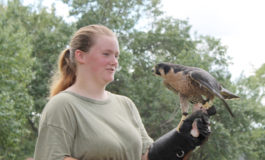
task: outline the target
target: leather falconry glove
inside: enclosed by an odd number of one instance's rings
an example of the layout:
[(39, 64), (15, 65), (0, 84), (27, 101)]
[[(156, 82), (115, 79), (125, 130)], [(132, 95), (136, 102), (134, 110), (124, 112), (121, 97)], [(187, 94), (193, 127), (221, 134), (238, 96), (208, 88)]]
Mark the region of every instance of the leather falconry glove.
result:
[[(201, 145), (207, 139), (211, 132), (210, 130), (209, 123), (209, 115), (206, 113), (200, 110), (198, 110), (190, 115), (184, 120), (182, 125), (180, 127), (178, 132), (176, 128), (165, 134), (155, 141), (149, 149), (149, 151), (148, 156), (149, 160), (183, 160), (184, 157), (188, 155), (188, 153), (195, 149), (196, 147)], [(193, 136), (192, 132), (190, 131), (194, 130), (194, 126), (196, 128), (198, 132), (197, 136)], [(214, 115), (211, 113), (215, 112), (215, 108), (208, 108), (211, 109), (210, 115)]]

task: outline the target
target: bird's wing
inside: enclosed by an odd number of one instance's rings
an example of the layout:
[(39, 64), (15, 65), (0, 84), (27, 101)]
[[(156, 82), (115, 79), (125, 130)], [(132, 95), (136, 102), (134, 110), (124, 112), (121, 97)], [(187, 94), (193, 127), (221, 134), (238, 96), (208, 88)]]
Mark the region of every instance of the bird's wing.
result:
[(235, 99), (240, 98), (240, 97), (234, 94), (228, 90), (223, 87), (221, 89), (221, 93), (225, 100), (226, 99)]
[(205, 88), (210, 92), (219, 98), (224, 104), (227, 110), (228, 110), (232, 117), (234, 117), (234, 116), (229, 106), (226, 102), (224, 98), (221, 94), (221, 86), (216, 79), (207, 72), (203, 70), (199, 69), (194, 69), (189, 72), (190, 77), (195, 81)]
[(219, 83), (218, 83), (216, 79), (207, 72), (203, 70), (199, 69), (194, 69), (189, 72), (189, 74), (190, 78), (196, 82), (201, 86), (205, 88), (211, 93), (220, 98), (223, 99), (223, 97), (220, 93), (220, 87), (221, 87)]

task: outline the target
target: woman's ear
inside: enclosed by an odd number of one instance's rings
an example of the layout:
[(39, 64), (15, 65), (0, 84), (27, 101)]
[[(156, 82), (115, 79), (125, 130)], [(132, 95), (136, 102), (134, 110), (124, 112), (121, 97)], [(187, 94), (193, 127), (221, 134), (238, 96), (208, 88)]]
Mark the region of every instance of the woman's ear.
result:
[(82, 51), (77, 49), (75, 52), (75, 59), (78, 63), (82, 64), (85, 63), (85, 55), (88, 54)]

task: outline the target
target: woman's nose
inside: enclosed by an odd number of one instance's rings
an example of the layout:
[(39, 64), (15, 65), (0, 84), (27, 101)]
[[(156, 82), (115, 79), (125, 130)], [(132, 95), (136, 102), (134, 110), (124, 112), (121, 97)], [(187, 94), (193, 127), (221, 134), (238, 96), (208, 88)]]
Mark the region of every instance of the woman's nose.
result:
[(112, 64), (114, 65), (118, 65), (118, 58), (115, 56), (113, 56), (112, 59)]

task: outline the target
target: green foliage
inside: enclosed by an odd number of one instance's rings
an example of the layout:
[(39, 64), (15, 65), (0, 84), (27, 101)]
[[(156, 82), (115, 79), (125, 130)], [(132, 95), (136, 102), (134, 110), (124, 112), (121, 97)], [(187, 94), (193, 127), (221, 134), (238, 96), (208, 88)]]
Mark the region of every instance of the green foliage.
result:
[(50, 78), (55, 67), (57, 67), (57, 58), (59, 54), (62, 50), (66, 48), (73, 30), (70, 25), (66, 24), (61, 18), (55, 16), (55, 12), (49, 13), (43, 8), (38, 14), (33, 14), (31, 18), (31, 25), (27, 29), (30, 34), (35, 36), (32, 39), (33, 51), (33, 55), (36, 59), (36, 63), (34, 65), (33, 69), (37, 71), (37, 73), (35, 77), (32, 81), (30, 88), (30, 94), (34, 96), (35, 111), (40, 113), (44, 106), (47, 101), (45, 97), (49, 96), (48, 95), (48, 87)]
[(114, 32), (127, 34), (127, 32), (134, 27), (137, 21), (141, 16), (145, 14), (152, 15), (158, 15), (162, 13), (156, 7), (160, 2), (160, 0), (107, 0), (109, 1), (103, 0), (87, 0), (83, 1), (77, 0), (61, 0), (71, 6), (70, 15), (78, 17), (77, 28), (91, 24), (102, 24), (107, 26), (115, 31)]
[[(19, 155), (26, 156), (27, 154), (32, 156), (36, 139), (39, 114), (47, 101), (49, 80), (51, 76), (53, 69), (56, 65), (56, 62), (59, 52), (65, 48), (73, 31), (73, 26), (68, 24), (55, 15), (55, 9), (50, 13), (44, 8), (39, 8), (39, 11), (34, 11), (29, 7), (22, 6), (21, 2), (17, 0), (7, 2), (7, 6), (0, 6), (5, 10), (1, 10), (4, 16), (1, 15), (1, 44), (3, 43), (1, 50), (1, 70), (3, 74), (1, 78), (1, 89), (4, 85), (1, 95), (2, 102), (9, 103), (9, 104), (2, 105), (6, 107), (3, 120), (10, 123), (0, 123), (7, 125), (11, 130), (3, 130), (4, 133), (0, 135), (6, 142), (2, 146), (6, 149), (1, 149), (15, 158)], [(16, 121), (20, 117), (13, 117), (20, 113), (21, 120)], [(9, 135), (10, 140), (6, 138), (2, 135)], [(23, 147), (19, 147), (18, 143), (22, 143), (23, 140)], [(23, 132), (27, 132), (28, 137), (23, 137), (25, 133)], [(14, 147), (14, 150), (7, 149), (7, 147)], [(19, 133), (15, 133), (20, 131), (20, 127), (24, 129)], [(15, 147), (17, 154), (14, 154)], [(5, 55), (9, 52), (9, 56)]]
[[(128, 96), (134, 101), (139, 110), (146, 128), (150, 136), (155, 139), (177, 126), (180, 117), (179, 100), (176, 95), (164, 87), (161, 78), (154, 76), (151, 72), (152, 67), (158, 62), (164, 61), (203, 68), (208, 71), (215, 77), (228, 89), (240, 96), (240, 100), (227, 101), (237, 118), (232, 118), (223, 106), (221, 101), (215, 100), (214, 104), (217, 108), (217, 115), (211, 118), (212, 135), (204, 146), (194, 152), (191, 159), (210, 160), (243, 159), (264, 159), (264, 122), (265, 116), (263, 110), (264, 106), (261, 102), (265, 98), (264, 87), (265, 64), (259, 68), (253, 76), (247, 77), (240, 77), (238, 81), (231, 82), (231, 73), (227, 70), (231, 59), (226, 53), (226, 47), (222, 45), (221, 40), (208, 36), (191, 36), (190, 31), (191, 27), (188, 22), (170, 17), (164, 17), (160, 8), (160, 0), (145, 1), (133, 0), (111, 0), (107, 1), (99, 0), (62, 0), (71, 7), (70, 14), (77, 19), (77, 23), (67, 24), (62, 18), (55, 15), (55, 8), (50, 13), (44, 7), (34, 8), (23, 6), (19, 0), (10, 0), (6, 6), (0, 4), (0, 24), (1, 28), (0, 45), (1, 78), (0, 85), (0, 159), (22, 159), (27, 156), (33, 155), (35, 141), (37, 134), (38, 118), (47, 100), (49, 79), (56, 64), (56, 60), (59, 54), (67, 45), (74, 30), (89, 24), (103, 24), (114, 30), (119, 38), (121, 54), (119, 70), (115, 77), (115, 81), (107, 88), (112, 92)], [(139, 24), (145, 23), (144, 17), (151, 17), (149, 23), (139, 29)]]
[[(31, 110), (33, 106), (33, 102), (32, 98), (28, 93), (28, 86), (34, 76), (34, 72), (32, 72), (32, 67), (35, 59), (31, 57), (32, 50), (32, 46), (30, 43), (30, 38), (27, 36), (25, 28), (21, 25), (22, 23), (20, 20), (14, 21), (9, 17), (9, 8), (0, 5), (1, 10), (0, 25), (1, 30), (0, 37), (0, 61), (1, 63), (0, 68), (1, 72), (0, 85), (1, 90), (0, 91), (0, 137), (0, 159), (13, 159), (16, 157), (16, 153), (21, 150), (20, 145), (23, 144), (23, 139), (29, 136), (30, 131), (25, 127), (27, 124), (27, 117), (31, 114)], [(26, 154), (28, 154), (26, 150)]]

